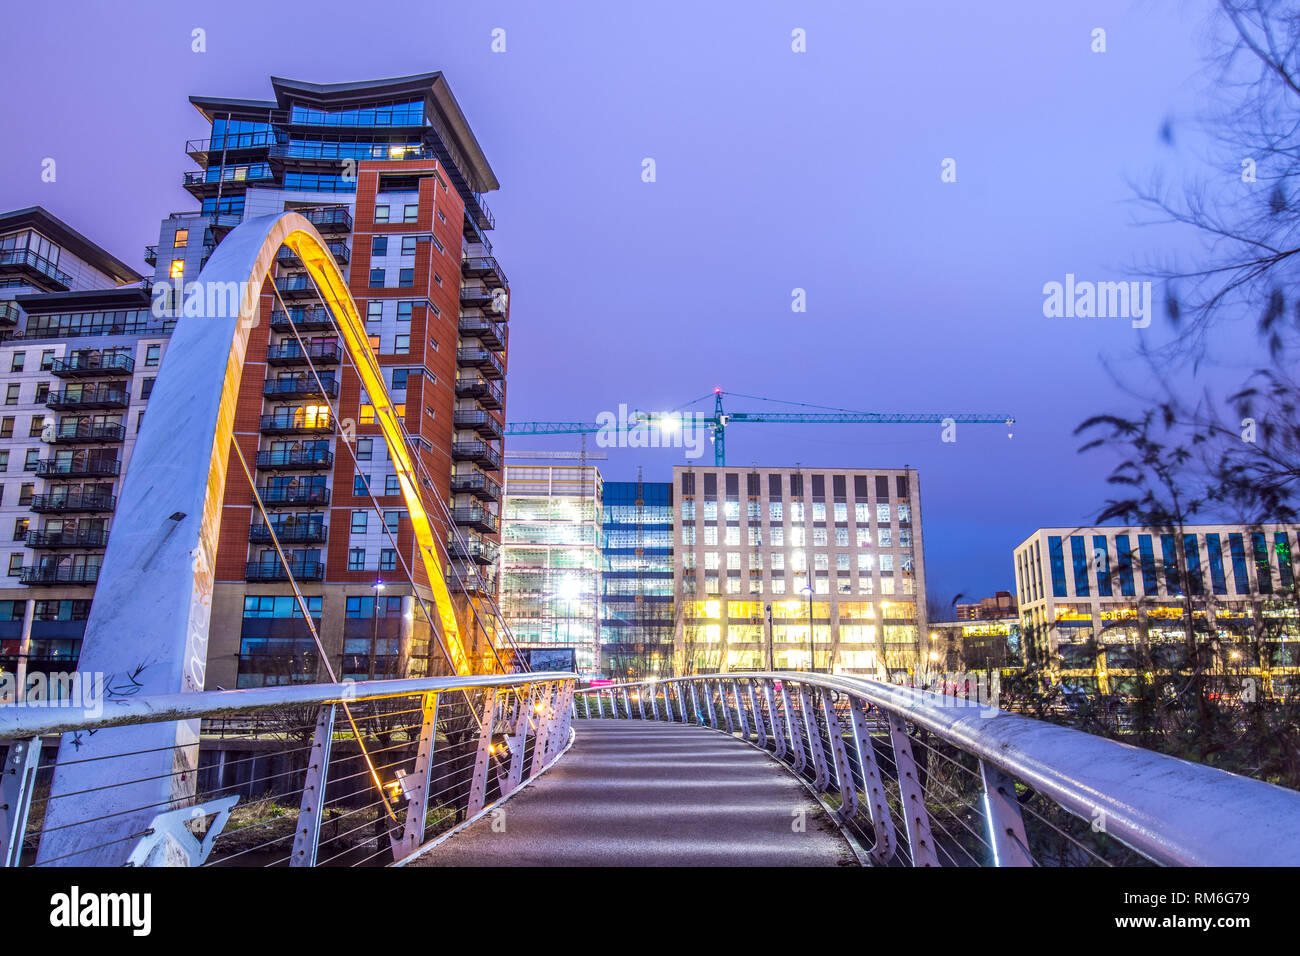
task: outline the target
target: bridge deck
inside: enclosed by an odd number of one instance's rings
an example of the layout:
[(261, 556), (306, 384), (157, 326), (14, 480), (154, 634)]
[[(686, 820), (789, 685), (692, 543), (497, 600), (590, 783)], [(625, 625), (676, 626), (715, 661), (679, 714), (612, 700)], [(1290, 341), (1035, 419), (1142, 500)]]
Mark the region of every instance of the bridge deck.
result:
[[(801, 785), (775, 761), (742, 742), (700, 727), (632, 720), (576, 720), (576, 744), (549, 772), (502, 806), (504, 832), (494, 832), (490, 814), (415, 860), (411, 865), (429, 866), (776, 865), (852, 865), (856, 860), (839, 831)], [(804, 832), (795, 832), (798, 810), (806, 824)]]

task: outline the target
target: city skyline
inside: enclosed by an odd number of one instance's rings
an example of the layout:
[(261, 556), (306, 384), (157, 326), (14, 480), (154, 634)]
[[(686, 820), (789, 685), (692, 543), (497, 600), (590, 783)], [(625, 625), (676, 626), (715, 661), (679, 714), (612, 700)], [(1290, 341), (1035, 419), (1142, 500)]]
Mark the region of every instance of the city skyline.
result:
[[(1034, 526), (1091, 521), (1106, 498), (1104, 456), (1079, 460), (1073, 427), (1117, 400), (1098, 355), (1124, 361), (1141, 338), (1128, 321), (1044, 318), (1041, 289), (1065, 276), (1122, 281), (1160, 234), (1130, 227), (1129, 183), (1160, 167), (1171, 155), (1158, 132), (1180, 110), (1202, 55), (1195, 24), (1180, 24), (1169, 6), (1098, 5), (1086, 14), (1048, 14), (1018, 4), (976, 14), (945, 4), (925, 38), (910, 31), (900, 10), (842, 15), (761, 7), (743, 20), (692, 9), (696, 30), (681, 30), (678, 18), (528, 9), (408, 11), (411, 40), (357, 49), (325, 67), (316, 53), (345, 42), (346, 20), (322, 15), (305, 24), (265, 9), (266, 29), (248, 37), (180, 11), (137, 12), (74, 4), (81, 16), (36, 11), (10, 33), (16, 68), (48, 52), (106, 67), (96, 85), (55, 74), (45, 99), (9, 104), (13, 149), (0, 158), (0, 209), (43, 204), (137, 267), (161, 216), (194, 207), (177, 176), (176, 148), (205, 131), (189, 93), (265, 98), (267, 74), (333, 83), (444, 69), (506, 186), (492, 202), (505, 227), (495, 238), (517, 292), (510, 420), (590, 420), (619, 406), (668, 409), (713, 389), (879, 412), (1007, 412), (1018, 419), (1010, 440), (1001, 426), (962, 426), (952, 444), (934, 426), (758, 426), (732, 431), (728, 460), (735, 465), (915, 468), (927, 492), (930, 576), (940, 594), (989, 594), (1010, 584), (1010, 550)], [(612, 450), (601, 470), (611, 479), (667, 477), (681, 453)], [(101, 40), (119, 30), (135, 38), (137, 56), (109, 58)], [(578, 448), (571, 438), (514, 440), (510, 448)], [(982, 102), (1008, 103), (996, 127), (974, 122)], [(103, 182), (130, 176), (131, 192), (103, 201)], [(1109, 31), (1105, 54), (1091, 52), (1089, 34), (1100, 23)], [(109, 103), (128, 94), (135, 106), (129, 123)], [(956, 158), (957, 182), (941, 181), (944, 159)], [(790, 311), (794, 289), (806, 291), (807, 313)], [(57, 162), (55, 182), (40, 180), (46, 157)], [(806, 31), (806, 53), (791, 49), (794, 29)], [(275, 44), (280, 29), (293, 29), (297, 44)], [(646, 158), (655, 160), (655, 182), (642, 181)], [(191, 50), (195, 29), (204, 30), (204, 53)], [(505, 52), (492, 52), (497, 28), (504, 30)], [(708, 98), (697, 96), (698, 85), (717, 76)], [(50, 100), (85, 110), (47, 110)], [(562, 47), (569, 68), (553, 68)]]

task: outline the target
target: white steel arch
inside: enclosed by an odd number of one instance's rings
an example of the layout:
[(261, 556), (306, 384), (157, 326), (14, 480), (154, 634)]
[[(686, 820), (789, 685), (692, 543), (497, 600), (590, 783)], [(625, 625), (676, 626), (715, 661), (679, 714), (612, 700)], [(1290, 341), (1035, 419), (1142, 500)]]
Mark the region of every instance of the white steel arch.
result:
[[(203, 691), (217, 547), (238, 393), (251, 329), (257, 322), (260, 294), (282, 244), (299, 256), (336, 322), (370, 400), (393, 462), (438, 613), (433, 638), (442, 640), (457, 673), (469, 673), (473, 665), (464, 646), (402, 428), (354, 301), (327, 245), (311, 223), (298, 213), (286, 212), (243, 222), (220, 243), (188, 293), (157, 377), (120, 494), (79, 661), (78, 680), (83, 688), (102, 676), (107, 708), (123, 697)], [(152, 815), (132, 808), (182, 806), (195, 795), (198, 722), (175, 722), (63, 737), (37, 865), (78, 850), (72, 865), (120, 865)], [(63, 800), (59, 796), (96, 787), (96, 756), (137, 752), (136, 756), (112, 762), (114, 776), (142, 782)], [(88, 853), (78, 827), (60, 830), (58, 825), (110, 814), (96, 838), (107, 846)]]

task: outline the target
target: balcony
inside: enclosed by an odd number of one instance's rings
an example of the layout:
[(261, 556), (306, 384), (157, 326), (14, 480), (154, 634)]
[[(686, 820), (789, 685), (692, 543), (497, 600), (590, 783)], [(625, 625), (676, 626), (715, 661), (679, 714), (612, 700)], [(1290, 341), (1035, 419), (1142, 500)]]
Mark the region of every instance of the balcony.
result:
[(457, 349), (457, 364), (463, 367), (470, 367), (479, 369), (482, 374), (489, 378), (496, 379), (504, 378), (505, 372), (500, 360), (491, 350), (477, 346), (466, 346)]
[(307, 450), (292, 450), (264, 451), (257, 453), (256, 466), (259, 470), (276, 471), (299, 470), (316, 470), (332, 467), (334, 460), (334, 454), (326, 449), (311, 449)]
[(473, 398), (486, 408), (497, 410), (503, 409), (504, 399), (503, 390), (500, 383), (491, 381), (476, 374), (456, 376), (455, 393), (458, 398)]
[(289, 332), (296, 327), (300, 331), (330, 330), (334, 328), (334, 320), (328, 309), (319, 306), (315, 307), (302, 307), (290, 309), (288, 314), (278, 309), (272, 311), (271, 329), (278, 332)]
[(63, 378), (87, 378), (130, 377), (134, 371), (134, 360), (128, 353), (117, 351), (100, 351), (89, 350), (71, 352), (65, 358), (54, 360), (49, 368), (53, 375)]
[(124, 425), (115, 423), (96, 422), (88, 418), (67, 418), (59, 420), (50, 442), (58, 444), (87, 443), (115, 443), (124, 441), (126, 429)]
[(508, 282), (498, 261), (495, 257), (487, 256), (467, 256), (462, 259), (462, 276), (471, 279), (477, 279), (489, 288), (508, 288)]
[(453, 494), (469, 494), (482, 500), (488, 500), (499, 501), (501, 497), (501, 485), (481, 472), (475, 471), (464, 473), (453, 473), (450, 480), (450, 487)]
[(471, 193), (465, 204), (466, 215), (470, 217), (480, 229), (491, 230), (495, 228), (495, 220), (481, 193)]
[(246, 567), (246, 582), (286, 582), (290, 580), (290, 572), (295, 581), (321, 581), (323, 577), (323, 564), (318, 561), (291, 558), (288, 562), (288, 569), (278, 559), (274, 562), (260, 561), (248, 563)]
[(452, 508), (452, 520), (459, 525), (471, 527), (487, 533), (495, 533), (499, 528), (497, 516), (480, 505), (470, 505)]
[(453, 414), (453, 421), (456, 429), (473, 429), (482, 437), (489, 439), (500, 439), (502, 435), (502, 426), (487, 412), (481, 409), (456, 409)]
[(77, 386), (62, 390), (49, 392), (44, 404), (48, 407), (55, 410), (99, 409), (126, 408), (129, 402), (129, 394), (118, 386)]
[(27, 585), (46, 585), (57, 584), (92, 585), (96, 583), (99, 575), (100, 566), (81, 566), (59, 565), (57, 566), (39, 566), (22, 568), (20, 574), (20, 583)]
[(505, 332), (503, 322), (477, 314), (467, 314), (461, 313), (458, 318), (458, 332), (462, 337), (476, 338), (488, 347), (497, 350), (505, 349)]
[(28, 531), (26, 535), (26, 547), (41, 549), (84, 548), (101, 549), (106, 547), (108, 532), (102, 529), (82, 529), (67, 531)]
[(305, 350), (295, 341), (287, 341), (269, 348), (267, 354), (267, 364), (275, 366), (287, 366), (304, 365), (309, 362), (314, 365), (338, 365), (342, 359), (342, 350), (336, 343), (310, 343)]
[(306, 274), (278, 277), (273, 284), (282, 297), (288, 299), (317, 298), (317, 291), (315, 285)]
[(72, 459), (49, 459), (37, 461), (36, 476), (46, 478), (73, 477), (114, 477), (120, 474), (120, 460), (93, 455), (82, 460)]
[(484, 286), (472, 286), (462, 285), (460, 292), (460, 304), (462, 308), (492, 309), (497, 298), (493, 290)]
[(316, 486), (300, 487), (273, 487), (265, 486), (258, 488), (258, 493), (264, 505), (268, 507), (301, 506), (311, 507), (328, 505), (330, 498), (330, 492), (328, 488)]
[(11, 301), (0, 301), (0, 328), (11, 328), (16, 327), (21, 314), (21, 312), (17, 304)]
[(109, 512), (114, 510), (116, 502), (115, 496), (106, 492), (76, 490), (60, 490), (45, 494), (32, 496), (30, 508), (34, 513), (88, 513)]
[(260, 422), (260, 431), (264, 434), (283, 434), (328, 435), (334, 433), (334, 423), (326, 408), (318, 409), (298, 409), (289, 414), (280, 413), (262, 416)]
[[(341, 240), (329, 240), (326, 244), (336, 261), (341, 265), (347, 265), (350, 261), (350, 250), (346, 243)], [(279, 265), (292, 268), (305, 268), (298, 255), (288, 248), (281, 247), (276, 256), (276, 261)]]
[(499, 471), (501, 464), (500, 453), (485, 442), (477, 440), (454, 441), (452, 448), (454, 460), (475, 462), (493, 471)]
[(245, 132), (235, 132), (212, 139), (198, 139), (188, 140), (186, 144), (186, 152), (197, 164), (207, 167), (211, 159), (220, 163), (220, 157), (224, 154), (227, 160), (246, 159), (265, 152), (267, 148), (275, 143), (275, 134), (270, 130), (256, 130)]
[(61, 271), (51, 262), (34, 251), (26, 248), (18, 249), (0, 250), (0, 275), (11, 275), (16, 274), (32, 280), (34, 285), (47, 290), (51, 288), (55, 291), (68, 291), (72, 280), (68, 274)]
[(472, 560), (475, 564), (488, 565), (495, 563), (498, 548), (496, 543), (470, 535), (463, 542), (453, 537), (448, 541), (448, 553), (450, 557)]
[(298, 211), (324, 235), (339, 233), (351, 233), (353, 226), (353, 219), (349, 208), (344, 205), (332, 205)]
[(158, 249), (157, 245), (148, 245), (145, 248), (143, 259), (149, 265), (156, 266), (158, 255)]
[(213, 166), (206, 169), (186, 172), (183, 177), (182, 186), (195, 197), (200, 199), (206, 196), (215, 196), (223, 186), (228, 192), (231, 186), (240, 187), (250, 185), (274, 183), (276, 178), (269, 165), (262, 163), (251, 166), (227, 166), (223, 176), (220, 166)]
[[(328, 526), (324, 524), (304, 523), (291, 526), (282, 525), (275, 528), (275, 537), (282, 544), (324, 543), (328, 536)], [(255, 544), (270, 544), (273, 540), (270, 526), (260, 524), (250, 525), (249, 542)]]
[(263, 394), (265, 398), (273, 400), (304, 399), (314, 398), (337, 397), (339, 383), (331, 376), (322, 376), (318, 384), (316, 376), (300, 375), (277, 379), (268, 380), (264, 383)]

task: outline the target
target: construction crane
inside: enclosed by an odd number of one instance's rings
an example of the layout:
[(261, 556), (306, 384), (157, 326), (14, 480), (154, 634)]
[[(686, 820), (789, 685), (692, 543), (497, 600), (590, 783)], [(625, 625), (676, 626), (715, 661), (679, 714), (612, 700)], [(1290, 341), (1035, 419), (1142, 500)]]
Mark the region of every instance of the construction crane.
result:
[[(1001, 424), (1010, 427), (1016, 421), (1009, 415), (975, 414), (896, 414), (855, 411), (797, 402), (786, 402), (755, 396), (748, 396), (715, 388), (712, 394), (714, 401), (713, 414), (691, 413), (694, 423), (707, 427), (714, 447), (716, 465), (726, 465), (726, 428), (739, 422), (795, 424)], [(594, 434), (611, 429), (611, 424), (549, 421), (508, 423), (503, 433), (507, 436), (559, 434)], [(680, 415), (685, 409), (709, 399), (707, 394), (667, 412), (654, 413), (637, 410), (627, 414), (625, 421), (612, 427), (623, 430), (647, 426), (669, 431), (691, 423)], [(808, 412), (726, 412), (723, 406), (723, 394), (752, 400), (799, 406), (816, 410)]]

